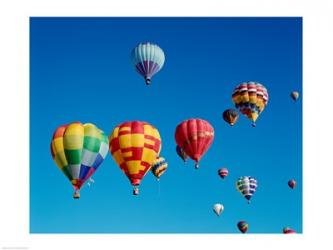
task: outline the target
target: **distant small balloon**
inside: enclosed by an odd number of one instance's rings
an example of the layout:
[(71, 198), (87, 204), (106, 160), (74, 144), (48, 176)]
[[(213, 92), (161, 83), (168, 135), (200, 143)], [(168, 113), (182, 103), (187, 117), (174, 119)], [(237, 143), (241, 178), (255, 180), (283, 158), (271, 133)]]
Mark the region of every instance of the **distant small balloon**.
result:
[(284, 227), (286, 228), (283, 228), (283, 233), (286, 234), (296, 234), (296, 231), (288, 227)]
[(221, 216), (220, 215), (223, 211), (224, 210), (224, 206), (221, 204), (218, 203), (213, 206), (213, 210), (217, 216)]
[(176, 147), (176, 151), (179, 157), (181, 157), (181, 158), (185, 163), (187, 160), (188, 156), (184, 151), (182, 148), (177, 145)]
[(291, 97), (295, 102), (299, 97), (299, 93), (297, 91), (293, 91), (293, 93), (292, 91), (290, 95)]
[(248, 229), (249, 226), (247, 222), (243, 221), (239, 221), (241, 222), (238, 222), (237, 226), (239, 230), (243, 233), (246, 233)]
[(228, 176), (228, 169), (226, 168), (222, 168), (218, 170), (218, 175), (223, 179)]
[(293, 180), (289, 180), (288, 182), (288, 186), (292, 189), (294, 189), (296, 186), (296, 181), (292, 179)]
[(159, 179), (164, 173), (167, 170), (168, 164), (164, 157), (157, 157), (154, 161), (152, 165), (151, 171), (155, 177), (159, 180)]
[(239, 116), (236, 110), (232, 109), (228, 109), (224, 111), (222, 115), (223, 119), (232, 126), (236, 123), (239, 117)]

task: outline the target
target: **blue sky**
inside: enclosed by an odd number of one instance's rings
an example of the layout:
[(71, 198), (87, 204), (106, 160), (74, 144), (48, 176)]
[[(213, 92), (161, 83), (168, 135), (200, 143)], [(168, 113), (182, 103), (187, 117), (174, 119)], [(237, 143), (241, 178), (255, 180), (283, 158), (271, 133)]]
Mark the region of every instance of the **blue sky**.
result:
[[(295, 89), (302, 93), (302, 18), (31, 18), (30, 23), (30, 233), (239, 233), (236, 225), (239, 220), (246, 220), (250, 225), (248, 233), (281, 233), (283, 227), (288, 226), (302, 233), (302, 95), (297, 102), (293, 102), (288, 94)], [(168, 160), (169, 168), (158, 183), (150, 172), (146, 175), (140, 187), (140, 196), (132, 196), (132, 187), (109, 154), (94, 176), (95, 185), (82, 187), (80, 201), (72, 198), (73, 190), (70, 183), (58, 169), (52, 159), (49, 146), (53, 132), (60, 125), (75, 121), (94, 123), (108, 135), (118, 123), (132, 120), (146, 121), (158, 128), (162, 138), (162, 156)], [(211, 147), (202, 159), (199, 170), (195, 170), (191, 161), (186, 164), (175, 154), (174, 128), (182, 121), (193, 117), (202, 118), (209, 121), (215, 129), (215, 138)], [(231, 127), (222, 120), (221, 115), (224, 110), (232, 107), (231, 94), (236, 84), (251, 80), (261, 82), (268, 90), (270, 99), (266, 108), (258, 119), (256, 128), (251, 127), (251, 122), (242, 115), (235, 126)], [(166, 59), (163, 69), (153, 77), (151, 86), (147, 86), (131, 64), (130, 55), (132, 48), (142, 41), (156, 42), (165, 51)], [(244, 175), (254, 176), (258, 181), (258, 188), (249, 206), (235, 188), (237, 178)], [(219, 218), (211, 211), (214, 203), (222, 203), (226, 209)], [(218, 177), (217, 170), (222, 167), (229, 168), (229, 175), (224, 181)], [(297, 182), (297, 189), (290, 190), (286, 182), (293, 177)]]

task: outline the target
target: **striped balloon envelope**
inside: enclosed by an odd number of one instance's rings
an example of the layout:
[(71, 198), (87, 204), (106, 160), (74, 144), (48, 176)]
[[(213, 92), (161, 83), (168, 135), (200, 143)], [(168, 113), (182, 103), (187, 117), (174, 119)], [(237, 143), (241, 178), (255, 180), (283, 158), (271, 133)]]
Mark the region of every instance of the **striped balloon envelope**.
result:
[(154, 161), (151, 170), (154, 176), (159, 180), (159, 179), (164, 173), (167, 169), (168, 165), (167, 161), (162, 157), (157, 157)]
[(255, 82), (251, 81), (249, 82), (245, 82), (237, 86), (234, 90), (232, 95), (232, 99), (236, 107), (241, 113), (245, 115), (252, 121), (252, 125), (255, 126), (255, 122), (266, 106), (269, 98), (267, 90), (262, 84)]
[(248, 203), (250, 203), (250, 200), (252, 196), (255, 192), (257, 188), (257, 180), (254, 178), (250, 176), (244, 176), (242, 177), (241, 177), (237, 180), (236, 185), (237, 190), (248, 200)]
[(131, 57), (133, 63), (137, 72), (144, 77), (146, 83), (148, 86), (151, 82), (151, 80), (152, 76), (162, 69), (163, 66), (165, 61), (165, 55), (162, 49), (156, 44), (155, 44), (148, 42), (144, 42), (146, 43), (141, 43), (139, 44), (132, 50)]
[(138, 187), (146, 173), (150, 170), (155, 159), (158, 157), (161, 150), (161, 139), (158, 130), (154, 127), (146, 122), (136, 121), (129, 122), (125, 122), (115, 127), (112, 133), (109, 137), (109, 148), (113, 158), (119, 167), (128, 178), (134, 188), (133, 193), (136, 196), (139, 192)]
[(105, 158), (107, 154), (109, 146), (108, 145), (108, 137), (99, 129), (95, 125), (90, 123), (82, 124), (79, 122), (75, 122), (70, 124), (58, 127), (54, 133), (51, 143), (51, 151), (52, 157), (58, 167), (72, 183), (75, 191), (74, 198), (79, 198), (80, 196), (79, 190), (85, 182), (87, 180), (93, 175)]

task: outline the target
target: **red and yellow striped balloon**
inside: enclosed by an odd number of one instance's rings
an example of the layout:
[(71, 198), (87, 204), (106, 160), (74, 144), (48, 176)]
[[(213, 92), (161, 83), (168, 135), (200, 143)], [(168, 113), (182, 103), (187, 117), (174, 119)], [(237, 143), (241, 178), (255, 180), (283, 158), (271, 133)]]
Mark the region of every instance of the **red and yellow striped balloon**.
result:
[(137, 188), (145, 175), (151, 168), (154, 161), (159, 155), (161, 148), (161, 139), (158, 130), (154, 127), (146, 122), (136, 121), (132, 121), (130, 122), (126, 122), (119, 125), (115, 128), (109, 138), (109, 149), (116, 163), (128, 178), (134, 187), (134, 194), (138, 194), (138, 188)]

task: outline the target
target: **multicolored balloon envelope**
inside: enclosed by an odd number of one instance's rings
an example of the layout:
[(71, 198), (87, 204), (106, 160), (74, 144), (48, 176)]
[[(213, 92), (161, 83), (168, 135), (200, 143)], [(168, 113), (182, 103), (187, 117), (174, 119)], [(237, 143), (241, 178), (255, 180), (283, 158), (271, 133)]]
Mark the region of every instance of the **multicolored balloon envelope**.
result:
[(74, 198), (79, 198), (80, 196), (79, 190), (85, 182), (87, 180), (93, 175), (105, 158), (107, 154), (109, 146), (108, 145), (108, 137), (99, 129), (95, 125), (90, 123), (82, 124), (79, 122), (75, 122), (70, 124), (58, 127), (54, 133), (51, 143), (51, 154), (56, 164), (59, 168), (71, 182), (75, 191)]
[(243, 114), (247, 116), (252, 122), (252, 126), (255, 126), (255, 122), (266, 106), (269, 98), (267, 90), (262, 84), (255, 82), (251, 81), (249, 82), (245, 82), (237, 86), (234, 90), (232, 95), (232, 99), (234, 103), (236, 108)]
[(296, 231), (288, 227), (284, 227), (286, 228), (283, 228), (283, 233), (286, 234), (296, 234)]
[(255, 192), (257, 188), (257, 180), (254, 178), (250, 176), (243, 176), (238, 179), (236, 183), (237, 190), (248, 200), (248, 203), (250, 203), (250, 200), (252, 196)]
[(178, 146), (183, 149), (188, 156), (196, 162), (195, 167), (197, 168), (199, 167), (198, 163), (202, 157), (206, 152), (209, 148), (213, 141), (214, 137), (214, 130), (210, 123), (202, 119), (191, 119), (181, 122), (176, 128), (175, 135), (175, 139)]
[(160, 71), (164, 64), (165, 60), (165, 56), (163, 51), (158, 45), (148, 42), (144, 42), (146, 43), (141, 43), (135, 47), (132, 51), (131, 56), (132, 61), (135, 67), (137, 72), (144, 77), (146, 83), (148, 86), (151, 82), (151, 79), (153, 75), (154, 75), (159, 71)]
[(239, 230), (243, 233), (246, 233), (249, 227), (248, 223), (244, 221), (241, 221), (237, 223), (237, 226)]
[(154, 176), (159, 180), (159, 179), (164, 173), (167, 169), (168, 165), (167, 161), (162, 157), (157, 157), (154, 161), (151, 170)]
[(224, 111), (222, 115), (223, 119), (232, 126), (236, 123), (239, 117), (239, 116), (236, 110), (232, 109), (228, 109)]
[(218, 170), (218, 175), (223, 179), (228, 176), (228, 169), (226, 168), (222, 168)]
[(136, 121), (129, 122), (126, 122), (119, 125), (115, 128), (109, 138), (110, 151), (115, 161), (120, 168), (130, 181), (134, 188), (133, 193), (136, 196), (139, 192), (138, 187), (146, 173), (150, 170), (155, 160), (159, 155), (161, 148), (161, 139), (158, 130), (154, 127), (146, 122)]

